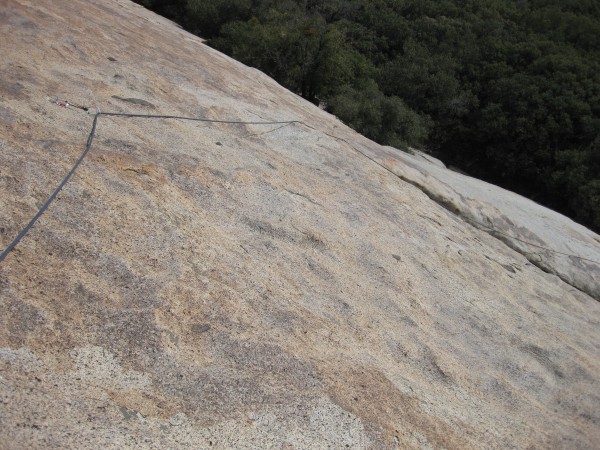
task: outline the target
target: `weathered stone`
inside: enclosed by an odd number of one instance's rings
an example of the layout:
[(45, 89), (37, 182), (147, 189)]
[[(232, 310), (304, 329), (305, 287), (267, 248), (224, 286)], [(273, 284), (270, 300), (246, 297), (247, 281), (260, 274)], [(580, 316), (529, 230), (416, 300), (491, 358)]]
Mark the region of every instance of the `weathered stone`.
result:
[[(431, 198), (477, 227), (500, 239), (512, 248), (526, 256), (529, 261), (543, 270), (557, 275), (564, 281), (600, 301), (600, 236), (568, 218), (517, 194), (446, 168), (441, 162), (430, 156), (414, 150), (412, 155), (387, 149), (389, 158), (383, 162), (403, 179), (419, 187)], [(376, 159), (383, 158), (382, 154), (377, 154)]]
[[(566, 220), (540, 208), (556, 231), (550, 240), (537, 229), (534, 219), (521, 220), (490, 200), (477, 197), (432, 169), (361, 137), (322, 110), (292, 94), (261, 73), (212, 50), (173, 24), (125, 0), (5, 0), (0, 16), (2, 47), (0, 132), (0, 243), (3, 249), (28, 222), (84, 150), (95, 110), (144, 113), (148, 107), (112, 98), (143, 99), (154, 106), (151, 113), (247, 121), (300, 120), (306, 125), (223, 125), (172, 120), (100, 117), (91, 152), (40, 220), (0, 266), (0, 441), (2, 448), (528, 448), (595, 448), (600, 440), (600, 303), (556, 276), (539, 269), (518, 252), (462, 219), (465, 211), (496, 207), (518, 228), (519, 236), (574, 253), (582, 249), (570, 239), (584, 240), (590, 252), (598, 252), (598, 237), (565, 224)], [(64, 99), (91, 109), (62, 108), (46, 98)], [(421, 173), (418, 180), (406, 174), (409, 169)]]

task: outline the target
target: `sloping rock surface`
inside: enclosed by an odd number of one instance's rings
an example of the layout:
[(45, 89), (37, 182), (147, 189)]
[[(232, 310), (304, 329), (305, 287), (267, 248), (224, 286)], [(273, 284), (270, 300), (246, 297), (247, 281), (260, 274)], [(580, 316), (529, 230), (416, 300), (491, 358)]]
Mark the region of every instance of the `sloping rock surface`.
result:
[(600, 300), (600, 236), (566, 217), (517, 194), (446, 168), (442, 162), (418, 151), (398, 154), (396, 150), (388, 148), (389, 158), (382, 161), (389, 168), (403, 179), (414, 184), (423, 190), (428, 196), (482, 230), (487, 231), (526, 256), (529, 261), (544, 270), (555, 274), (569, 284)]
[[(256, 71), (215, 52), (168, 21), (124, 0), (0, 0), (0, 243), (4, 249), (40, 207), (83, 152), (95, 110), (194, 116), (247, 121), (299, 120), (305, 123), (285, 126), (209, 124), (176, 120), (100, 117), (91, 152), (52, 205), (0, 267), (0, 447), (9, 449), (32, 448), (595, 448), (600, 440), (600, 303), (552, 274), (541, 270), (506, 244), (469, 224), (390, 171), (406, 164), (399, 153), (374, 144)], [(47, 98), (67, 99), (90, 110), (58, 107)]]

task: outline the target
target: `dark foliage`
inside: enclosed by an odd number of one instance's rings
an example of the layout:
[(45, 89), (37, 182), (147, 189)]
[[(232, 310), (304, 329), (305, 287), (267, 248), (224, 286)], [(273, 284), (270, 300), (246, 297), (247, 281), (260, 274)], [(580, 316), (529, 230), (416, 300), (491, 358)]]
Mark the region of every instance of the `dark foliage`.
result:
[(210, 44), (243, 62), (260, 69), (310, 101), (323, 106), (362, 133), (378, 142), (396, 146), (419, 146), (474, 175), (519, 192), (564, 213), (598, 231), (600, 227), (600, 17), (600, 2), (594, 0), (173, 0), (137, 0), (144, 5), (182, 24), (185, 28), (208, 39)]

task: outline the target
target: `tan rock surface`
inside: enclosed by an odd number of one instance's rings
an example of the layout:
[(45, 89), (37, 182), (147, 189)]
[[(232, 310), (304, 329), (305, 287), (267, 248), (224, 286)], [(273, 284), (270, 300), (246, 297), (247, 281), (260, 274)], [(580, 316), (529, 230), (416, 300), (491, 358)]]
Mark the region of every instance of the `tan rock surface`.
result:
[(413, 155), (388, 148), (389, 157), (384, 159), (380, 153), (374, 157), (399, 176), (421, 188), (428, 196), (462, 217), (477, 227), (499, 238), (512, 248), (525, 255), (530, 262), (544, 270), (555, 274), (568, 283), (600, 301), (600, 236), (583, 226), (560, 214), (517, 194), (446, 168), (442, 162), (416, 150)]
[(402, 163), (396, 154), (357, 135), (332, 117), (277, 85), (271, 79), (218, 53), (164, 19), (124, 0), (0, 0), (0, 212), (0, 242), (3, 249), (31, 218), (80, 155), (91, 126), (92, 114), (48, 103), (48, 95), (106, 111), (188, 115), (237, 120), (301, 120), (311, 126), (217, 125), (154, 119), (100, 118), (92, 151), (46, 213), (0, 267), (0, 445), (4, 448), (528, 448), (595, 448), (600, 440), (600, 302), (534, 266), (524, 256), (444, 209), (416, 188), (358, 153), (357, 149), (392, 166)]

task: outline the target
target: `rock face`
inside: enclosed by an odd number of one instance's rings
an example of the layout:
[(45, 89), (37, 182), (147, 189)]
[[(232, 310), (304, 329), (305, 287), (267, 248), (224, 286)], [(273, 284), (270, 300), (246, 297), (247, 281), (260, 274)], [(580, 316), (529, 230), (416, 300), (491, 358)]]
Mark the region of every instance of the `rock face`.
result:
[[(507, 448), (595, 448), (600, 440), (600, 303), (555, 275), (539, 269), (523, 255), (434, 202), (403, 172), (419, 166), (399, 153), (376, 145), (258, 72), (217, 53), (171, 23), (124, 0), (2, 0), (0, 12), (1, 59), (0, 66), (0, 241), (4, 249), (35, 213), (81, 154), (96, 110), (254, 121), (300, 120), (307, 125), (225, 125), (158, 119), (100, 117), (91, 152), (49, 209), (0, 266), (0, 438), (3, 448)], [(579, 252), (568, 229), (558, 225), (549, 246)], [(57, 107), (47, 97), (67, 99), (90, 110)], [(437, 174), (420, 186), (430, 194), (439, 180), (466, 194)], [(598, 254), (598, 237), (586, 231), (586, 246)]]
[(568, 283), (600, 301), (600, 236), (567, 218), (519, 195), (484, 182), (447, 169), (443, 163), (417, 151), (412, 155), (404, 153), (400, 154), (393, 148), (387, 159), (381, 157), (381, 153), (374, 157), (380, 160), (397, 175), (419, 187), (433, 199), (479, 228), (492, 234), (512, 248), (526, 256), (529, 261), (543, 270), (555, 274)]

